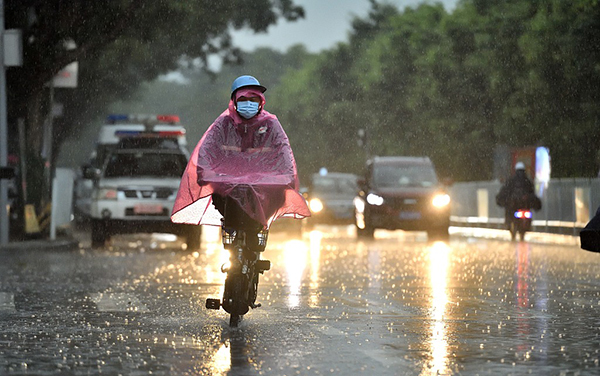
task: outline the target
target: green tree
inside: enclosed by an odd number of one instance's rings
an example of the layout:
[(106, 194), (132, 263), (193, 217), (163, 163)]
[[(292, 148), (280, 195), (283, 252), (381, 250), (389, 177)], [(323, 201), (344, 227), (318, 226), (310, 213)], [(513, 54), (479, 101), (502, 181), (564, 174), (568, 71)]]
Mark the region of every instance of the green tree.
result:
[(600, 166), (596, 155), (600, 149), (600, 136), (597, 131), (600, 120), (598, 88), (600, 80), (600, 5), (597, 1), (582, 1), (571, 2), (553, 1), (541, 3), (526, 33), (518, 40), (527, 66), (528, 78), (521, 81), (515, 107), (518, 111), (520, 123), (529, 125), (524, 129), (525, 137), (538, 138), (549, 146), (553, 157), (553, 170), (559, 176), (595, 176)]
[(385, 24), (386, 19), (397, 12), (394, 7), (377, 3), (373, 0), (370, 15), (365, 19), (354, 19), (353, 26), (357, 31), (351, 34), (351, 43), (340, 43), (335, 48), (308, 59), (301, 69), (290, 71), (284, 76), (274, 95), (273, 105), (286, 128), (296, 156), (301, 179), (305, 179), (321, 167), (326, 167), (331, 171), (339, 171), (358, 172), (364, 164), (365, 154), (361, 151), (357, 152), (357, 134), (359, 129), (371, 130), (374, 125), (368, 101), (364, 100), (365, 94), (363, 77), (371, 72), (355, 65), (356, 57)]
[[(232, 45), (229, 30), (246, 26), (256, 31), (264, 31), (279, 18), (294, 20), (303, 16), (303, 9), (289, 0), (264, 0), (249, 2), (236, 0), (212, 1), (207, 0), (181, 1), (143, 0), (101, 1), (71, 0), (6, 0), (5, 4), (6, 28), (20, 28), (24, 30), (24, 66), (8, 71), (9, 114), (12, 119), (25, 118), (27, 126), (28, 150), (38, 156), (42, 146), (42, 123), (48, 109), (47, 101), (48, 93), (46, 85), (55, 74), (70, 62), (78, 61), (80, 65), (79, 88), (71, 91), (59, 90), (56, 94), (67, 108), (66, 116), (56, 124), (55, 152), (66, 135), (113, 100), (131, 95), (140, 83), (154, 78), (159, 74), (196, 59), (206, 62), (208, 56), (218, 54), (227, 63), (239, 61), (240, 51)], [(66, 41), (74, 41), (76, 48), (68, 49), (64, 47)]]
[(442, 176), (450, 176), (457, 180), (476, 180), (492, 178), (494, 149), (502, 144), (511, 147), (542, 145), (550, 147), (553, 163), (553, 176), (595, 176), (599, 167), (598, 151), (600, 147), (597, 86), (599, 82), (600, 4), (594, 0), (580, 0), (575, 2), (510, 0), (501, 2), (463, 0), (451, 15), (439, 4), (425, 4), (395, 12), (380, 12), (384, 7), (373, 1), (370, 16), (355, 21), (349, 44), (343, 43), (311, 60), (299, 71), (285, 75), (286, 92), (279, 95), (283, 115), (292, 123), (303, 124), (302, 130), (291, 134), (306, 143), (305, 152), (299, 158), (313, 171), (322, 165), (338, 169), (357, 169), (363, 156), (351, 142), (359, 126), (368, 130), (373, 155), (397, 154), (430, 155)]

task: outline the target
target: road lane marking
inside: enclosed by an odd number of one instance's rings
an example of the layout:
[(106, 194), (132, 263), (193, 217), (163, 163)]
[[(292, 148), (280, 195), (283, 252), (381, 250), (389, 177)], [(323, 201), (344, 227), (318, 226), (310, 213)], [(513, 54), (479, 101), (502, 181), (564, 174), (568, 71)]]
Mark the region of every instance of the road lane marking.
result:
[(123, 293), (95, 293), (90, 295), (92, 300), (95, 303), (99, 311), (104, 312), (148, 312), (148, 309), (138, 298), (131, 294)]
[(11, 293), (4, 292), (0, 292), (0, 312), (8, 312), (12, 313), (16, 312), (16, 308), (14, 302), (14, 295)]

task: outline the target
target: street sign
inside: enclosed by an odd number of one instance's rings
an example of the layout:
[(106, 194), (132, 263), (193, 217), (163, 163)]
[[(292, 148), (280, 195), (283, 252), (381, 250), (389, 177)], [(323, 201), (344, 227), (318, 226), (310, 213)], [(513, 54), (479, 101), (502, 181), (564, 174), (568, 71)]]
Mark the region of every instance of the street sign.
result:
[(54, 76), (52, 83), (53, 87), (58, 88), (77, 88), (78, 76), (78, 62), (74, 62), (67, 65)]
[(4, 31), (3, 39), (4, 45), (4, 65), (7, 67), (11, 67), (22, 66), (23, 62), (22, 32), (20, 29), (9, 29)]

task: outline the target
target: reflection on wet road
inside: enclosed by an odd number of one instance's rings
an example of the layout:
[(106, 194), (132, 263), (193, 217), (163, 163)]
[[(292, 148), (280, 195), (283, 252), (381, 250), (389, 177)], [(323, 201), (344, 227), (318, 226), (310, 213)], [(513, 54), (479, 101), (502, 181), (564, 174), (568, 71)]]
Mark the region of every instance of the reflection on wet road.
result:
[(0, 268), (0, 374), (97, 374), (274, 375), (313, 374), (426, 375), (474, 374), (600, 375), (600, 257), (572, 246), (453, 237), (450, 242), (428, 242), (421, 233), (378, 232), (375, 241), (356, 241), (351, 227), (323, 227), (301, 236), (272, 232), (264, 258), (272, 260), (272, 268), (260, 280), (258, 301), (264, 306), (248, 313), (239, 329), (230, 329), (225, 311), (206, 311), (203, 300), (221, 295), (224, 276), (219, 270), (227, 258), (216, 234), (206, 233), (201, 252), (183, 252), (179, 243), (154, 238), (131, 242), (131, 238), (117, 239), (107, 250), (82, 249), (78, 252), (3, 253)]

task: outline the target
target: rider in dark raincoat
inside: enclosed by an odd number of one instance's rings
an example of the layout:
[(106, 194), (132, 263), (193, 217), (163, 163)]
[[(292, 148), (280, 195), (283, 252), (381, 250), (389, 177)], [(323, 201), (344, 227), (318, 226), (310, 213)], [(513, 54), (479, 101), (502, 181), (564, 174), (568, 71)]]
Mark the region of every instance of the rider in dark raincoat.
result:
[(242, 217), (242, 222), (251, 219), (257, 226), (267, 229), (274, 220), (283, 216), (298, 218), (310, 217), (310, 212), (303, 197), (298, 192), (299, 186), (295, 161), (288, 138), (276, 116), (265, 110), (264, 87), (253, 76), (240, 76), (234, 81), (228, 108), (210, 126), (194, 149), (182, 179), (171, 217), (174, 223), (202, 224), (222, 226), (221, 221), (225, 212), (225, 198), (236, 203), (235, 217)]
[(509, 226), (514, 214), (514, 212), (520, 209), (531, 209), (538, 210), (541, 208), (537, 206), (539, 201), (535, 195), (534, 190), (534, 185), (527, 175), (525, 170), (525, 166), (523, 162), (518, 162), (515, 166), (515, 173), (506, 182), (496, 197), (497, 204), (505, 208), (505, 223)]

